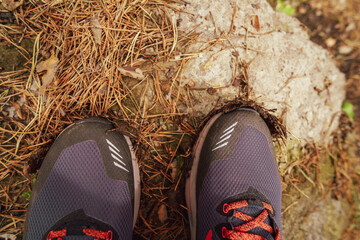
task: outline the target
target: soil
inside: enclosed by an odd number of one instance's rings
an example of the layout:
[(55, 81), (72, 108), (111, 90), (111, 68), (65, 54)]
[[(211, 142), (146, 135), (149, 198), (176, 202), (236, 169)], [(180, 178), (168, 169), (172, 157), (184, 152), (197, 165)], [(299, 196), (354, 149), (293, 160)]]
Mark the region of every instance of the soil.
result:
[(27, 50), (28, 54), (24, 53), (21, 54), (15, 46), (0, 41), (0, 72), (4, 72), (13, 71), (21, 69), (23, 69), (25, 64), (29, 61), (27, 60), (31, 57), (30, 52), (31, 54), (34, 43), (35, 42), (31, 39), (23, 39), (18, 45), (26, 50)]

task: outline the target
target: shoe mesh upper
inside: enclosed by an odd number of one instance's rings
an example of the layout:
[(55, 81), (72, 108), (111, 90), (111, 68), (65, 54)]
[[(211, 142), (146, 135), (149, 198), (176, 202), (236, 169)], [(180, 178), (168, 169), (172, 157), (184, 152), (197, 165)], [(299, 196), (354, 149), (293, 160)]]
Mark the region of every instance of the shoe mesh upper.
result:
[[(123, 181), (111, 179), (107, 176), (96, 141), (89, 140), (70, 146), (62, 151), (44, 185), (33, 204), (28, 214), (28, 226), (27, 239), (35, 240), (44, 235), (59, 220), (65, 216), (77, 210), (82, 209), (89, 216), (104, 222), (112, 226), (118, 232), (120, 239), (130, 239), (132, 235), (133, 211), (130, 195), (127, 183)], [(80, 239), (74, 236), (66, 239)]]

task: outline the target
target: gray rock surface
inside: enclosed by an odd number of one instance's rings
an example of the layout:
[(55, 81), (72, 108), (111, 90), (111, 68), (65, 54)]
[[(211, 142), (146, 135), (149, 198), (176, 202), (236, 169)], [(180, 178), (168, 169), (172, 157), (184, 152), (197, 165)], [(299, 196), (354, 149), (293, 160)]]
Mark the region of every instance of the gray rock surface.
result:
[(342, 235), (344, 231), (349, 225), (350, 221), (349, 222), (350, 207), (348, 202), (343, 199), (333, 199), (329, 194), (325, 197), (317, 196), (313, 196), (309, 199), (305, 197), (298, 197), (292, 196), (294, 205), (290, 205), (289, 211), (282, 215), (283, 229), (283, 238), (286, 239), (322, 240), (343, 239)]
[[(330, 134), (337, 128), (342, 102), (345, 96), (345, 77), (338, 69), (327, 51), (310, 41), (305, 29), (298, 20), (283, 13), (275, 12), (265, 0), (223, 0), (219, 1), (195, 0), (180, 6), (184, 11), (172, 15), (178, 23), (179, 36), (197, 33), (197, 40), (185, 49), (184, 54), (194, 54), (193, 58), (189, 60), (183, 72), (182, 85), (194, 85), (192, 92), (193, 108), (196, 116), (203, 116), (209, 113), (215, 106), (242, 96), (244, 92), (241, 84), (233, 84), (236, 77), (247, 83), (249, 90), (249, 98), (268, 109), (276, 109), (275, 115), (283, 119), (289, 133), (289, 138), (297, 138), (305, 142), (327, 143), (330, 139)], [(206, 88), (214, 88), (218, 90), (214, 93), (209, 93)], [(255, 24), (258, 17), (259, 25)], [(189, 111), (184, 107), (184, 111)]]

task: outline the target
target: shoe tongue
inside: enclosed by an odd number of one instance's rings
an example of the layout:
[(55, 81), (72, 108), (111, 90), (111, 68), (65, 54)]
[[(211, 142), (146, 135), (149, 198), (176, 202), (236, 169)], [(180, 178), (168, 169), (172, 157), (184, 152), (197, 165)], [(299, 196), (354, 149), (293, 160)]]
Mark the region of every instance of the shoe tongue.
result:
[(62, 238), (65, 240), (93, 240), (94, 238), (95, 237), (87, 236), (66, 236)]
[(93, 240), (94, 238), (93, 236), (89, 236), (83, 233), (82, 229), (67, 228), (67, 231), (66, 236), (63, 236), (62, 239), (67, 240)]
[[(97, 229), (96, 227), (79, 222), (73, 222), (66, 225), (65, 228), (67, 230), (66, 234), (66, 238), (63, 239), (68, 239), (68, 237), (77, 237), (77, 239), (85, 239), (90, 237), (90, 239), (92, 238), (93, 240), (93, 237), (89, 236), (86, 235), (83, 230), (91, 228), (92, 229)], [(79, 238), (80, 237), (82, 238)]]
[[(235, 209), (236, 211), (241, 212), (254, 218), (258, 216), (264, 211), (264, 207), (255, 204), (251, 204), (249, 200), (249, 205), (241, 208)], [(274, 240), (274, 236), (267, 231), (261, 228), (261, 227), (257, 227), (253, 229), (248, 232), (259, 235), (268, 240)], [(248, 222), (245, 221), (240, 219), (233, 216), (228, 217), (228, 222), (232, 227), (233, 228), (244, 224)], [(271, 221), (272, 221), (270, 217), (267, 217), (264, 222), (269, 225), (272, 226)]]

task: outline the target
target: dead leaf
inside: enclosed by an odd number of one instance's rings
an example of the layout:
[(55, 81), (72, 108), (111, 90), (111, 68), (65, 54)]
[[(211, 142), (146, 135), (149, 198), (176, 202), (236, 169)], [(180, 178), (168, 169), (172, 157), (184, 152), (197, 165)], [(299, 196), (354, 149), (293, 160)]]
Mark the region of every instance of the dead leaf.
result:
[(17, 102), (13, 102), (11, 107), (6, 108), (6, 112), (8, 112), (8, 116), (11, 118), (18, 118), (22, 120), (24, 120), (24, 117), (21, 111), (21, 107), (20, 106)]
[(96, 43), (100, 45), (101, 43), (101, 38), (102, 32), (101, 25), (98, 19), (96, 19), (98, 18), (94, 16), (90, 19), (91, 29), (92, 32)]
[(122, 75), (123, 75), (134, 78), (140, 80), (144, 79), (146, 77), (143, 74), (142, 70), (140, 68), (136, 68), (128, 66), (124, 66), (122, 67), (118, 67), (118, 69)]
[(23, 5), (24, 0), (17, 1), (13, 0), (2, 0), (2, 3), (3, 7), (9, 11), (13, 11), (20, 6)]
[(251, 25), (258, 31), (260, 30), (260, 26), (259, 19), (258, 15), (252, 15), (251, 18)]
[[(6, 108), (6, 110), (4, 111), (8, 112), (8, 116), (11, 118), (17, 118), (23, 120), (25, 119), (25, 116), (23, 112), (24, 111), (23, 107), (25, 104), (25, 97), (21, 96), (16, 102), (12, 102), (10, 107)], [(25, 113), (26, 115), (26, 112)]]
[(46, 89), (46, 87), (50, 85), (53, 80), (58, 67), (58, 65), (59, 59), (54, 55), (53, 54), (50, 58), (37, 64), (36, 69), (37, 72), (47, 71), (46, 72), (42, 77), (42, 84), (40, 88), (42, 91)]
[(24, 120), (24, 117), (22, 113), (21, 108), (19, 104), (20, 103), (14, 102), (13, 101), (12, 105), (14, 108), (18, 117), (20, 118), (18, 119)]
[(34, 79), (30, 88), (31, 91), (37, 96), (38, 96), (40, 86), (39, 88), (39, 86), (38, 81)]
[(16, 109), (12, 106), (5, 109), (5, 111), (9, 114), (7, 116), (11, 118), (14, 118), (15, 117)]
[(161, 204), (159, 208), (157, 214), (158, 212), (158, 218), (161, 223), (163, 223), (168, 219), (168, 215), (166, 206), (163, 204)]
[(240, 55), (238, 51), (232, 51), (232, 56), (237, 57), (241, 56)]

